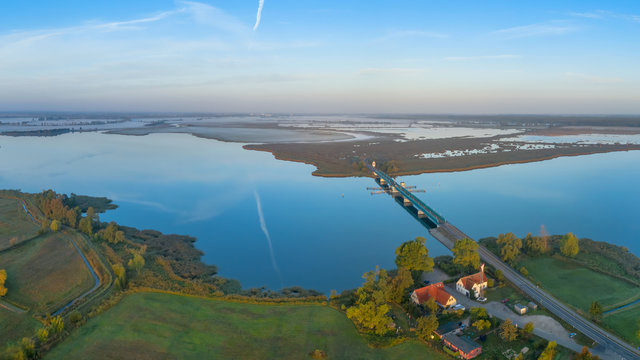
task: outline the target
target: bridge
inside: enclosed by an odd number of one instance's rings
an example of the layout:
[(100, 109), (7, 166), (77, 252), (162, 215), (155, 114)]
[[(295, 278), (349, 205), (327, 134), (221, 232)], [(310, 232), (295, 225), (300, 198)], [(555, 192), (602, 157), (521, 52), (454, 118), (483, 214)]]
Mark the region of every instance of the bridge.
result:
[[(539, 304), (597, 343), (592, 352), (604, 359), (628, 360), (635, 359), (640, 359), (640, 352), (636, 349), (618, 337), (606, 331), (580, 315), (568, 306), (534, 284), (501, 260), (501, 259), (486, 248), (478, 243), (478, 252), (482, 260), (493, 267), (502, 271), (504, 276), (508, 280)], [(366, 165), (372, 171), (377, 182), (395, 198), (402, 197), (404, 208), (412, 207), (416, 210), (407, 210), (428, 229), (430, 234), (450, 250), (454, 247), (456, 241), (465, 238), (471, 238), (456, 227), (414, 195), (402, 185), (398, 184), (393, 178), (381, 170), (376, 168), (374, 163)]]

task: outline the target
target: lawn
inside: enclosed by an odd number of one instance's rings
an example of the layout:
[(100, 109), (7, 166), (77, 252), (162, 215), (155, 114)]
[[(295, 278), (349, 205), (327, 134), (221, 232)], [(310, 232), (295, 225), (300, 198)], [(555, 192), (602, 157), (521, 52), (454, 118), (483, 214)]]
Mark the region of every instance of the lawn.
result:
[(34, 319), (30, 314), (26, 313), (16, 314), (4, 308), (0, 307), (0, 354), (6, 345), (19, 341), (22, 337), (29, 336), (33, 336), (40, 323)]
[[(477, 342), (483, 346), (483, 353), (476, 359), (506, 359), (503, 354), (506, 351), (510, 349), (518, 353), (526, 346), (530, 349), (526, 354), (525, 359), (537, 359), (537, 355), (541, 353), (543, 348), (546, 347), (547, 342), (546, 341), (535, 336), (528, 340), (520, 337), (514, 341), (510, 342), (506, 342), (497, 336), (497, 330), (487, 335), (485, 343)], [(556, 349), (556, 354), (553, 360), (569, 359), (574, 352), (559, 345)], [(538, 349), (534, 346), (538, 343), (542, 344), (542, 348)]]
[(52, 312), (91, 288), (95, 284), (92, 276), (68, 237), (81, 236), (71, 230), (57, 233), (49, 233), (32, 240), (25, 244), (7, 251), (0, 253), (0, 263), (7, 272), (6, 286), (8, 290), (6, 297), (9, 301), (23, 305), (40, 314)]
[(364, 338), (359, 335), (354, 326), (343, 314), (329, 307), (314, 305), (266, 305), (244, 304), (156, 293), (140, 293), (128, 296), (113, 308), (91, 320), (50, 352), (46, 358), (59, 359), (121, 358), (154, 359), (181, 358), (201, 359), (205, 358), (244, 359), (308, 359), (311, 351), (321, 349), (332, 359), (410, 359), (414, 358), (447, 359), (419, 342), (410, 342), (388, 349), (374, 349), (369, 347)]
[(576, 264), (553, 257), (540, 257), (526, 260), (517, 267), (525, 266), (534, 280), (540, 282), (543, 288), (547, 290), (559, 299), (584, 311), (588, 312), (590, 306), (593, 301), (599, 301), (605, 308), (623, 304), (630, 299), (640, 297), (640, 288), (622, 280), (597, 272)]
[(640, 305), (636, 305), (627, 309), (604, 316), (603, 322), (605, 326), (612, 329), (616, 332), (623, 338), (636, 346), (640, 346), (640, 339), (636, 338), (636, 333), (640, 328)]
[(32, 221), (30, 217), (25, 212), (22, 206), (22, 202), (16, 199), (0, 198), (0, 251), (35, 236), (39, 229), (39, 225)]

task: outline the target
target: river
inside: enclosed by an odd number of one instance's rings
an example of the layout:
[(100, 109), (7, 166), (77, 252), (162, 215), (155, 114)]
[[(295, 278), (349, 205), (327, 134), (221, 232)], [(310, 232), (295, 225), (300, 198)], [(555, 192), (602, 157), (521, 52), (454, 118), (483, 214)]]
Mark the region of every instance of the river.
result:
[[(168, 233), (188, 234), (197, 238), (196, 246), (204, 252), (203, 261), (219, 266), (220, 275), (240, 280), (244, 288), (266, 286), (273, 289), (297, 285), (326, 292), (356, 287), (362, 282), (361, 274), (378, 266), (394, 268), (394, 250), (402, 242), (420, 236), (428, 237), (427, 245), (432, 256), (448, 253), (446, 249), (428, 235), (427, 231), (386, 195), (373, 196), (365, 189), (376, 184), (369, 178), (321, 178), (311, 176), (313, 166), (276, 160), (268, 153), (243, 150), (242, 144), (203, 139), (184, 134), (154, 134), (146, 136), (127, 136), (96, 133), (76, 133), (50, 137), (0, 137), (0, 187), (35, 192), (50, 188), (60, 192), (110, 197), (120, 208), (101, 215), (101, 219), (144, 229), (155, 229)], [(417, 195), (465, 232), (476, 238), (512, 231), (522, 237), (528, 232), (536, 234), (543, 223), (550, 234), (572, 232), (579, 236), (626, 246), (636, 254), (640, 254), (639, 234), (640, 194), (640, 151), (562, 158), (534, 163), (512, 165), (462, 172), (406, 176), (403, 180), (427, 191)]]

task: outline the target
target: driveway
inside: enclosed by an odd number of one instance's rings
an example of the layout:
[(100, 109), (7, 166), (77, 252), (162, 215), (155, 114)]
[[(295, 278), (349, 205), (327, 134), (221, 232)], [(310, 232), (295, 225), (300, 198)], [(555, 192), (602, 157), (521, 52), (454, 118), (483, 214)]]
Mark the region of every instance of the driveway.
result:
[(544, 315), (518, 315), (506, 305), (498, 302), (481, 303), (470, 299), (458, 292), (450, 285), (446, 285), (447, 290), (457, 301), (468, 309), (472, 307), (482, 307), (486, 309), (489, 314), (502, 320), (509, 319), (520, 328), (524, 327), (526, 323), (531, 322), (534, 324), (534, 334), (549, 341), (555, 341), (560, 345), (580, 353), (583, 346), (577, 343), (569, 337), (569, 332), (557, 321), (551, 317)]

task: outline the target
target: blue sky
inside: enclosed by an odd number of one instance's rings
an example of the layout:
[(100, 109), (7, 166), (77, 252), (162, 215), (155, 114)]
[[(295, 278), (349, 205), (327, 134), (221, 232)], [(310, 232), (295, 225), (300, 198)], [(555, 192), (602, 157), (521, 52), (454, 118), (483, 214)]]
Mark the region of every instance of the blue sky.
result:
[(393, 1), (264, 1), (260, 24), (254, 31), (259, 0), (207, 1), (57, 1), (5, 2), (0, 13), (0, 110), (284, 112), (523, 113), (579, 113), (640, 114), (640, 2), (634, 1)]

